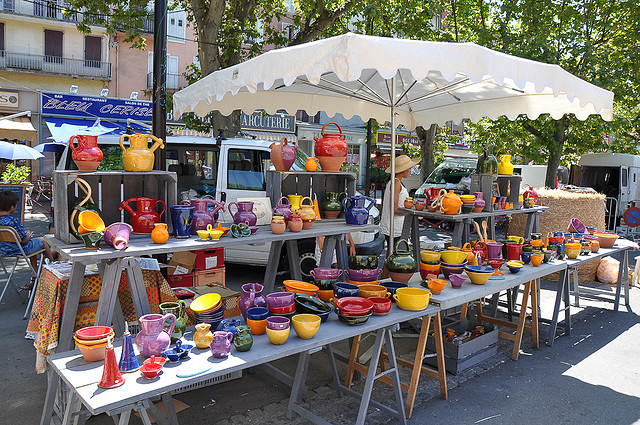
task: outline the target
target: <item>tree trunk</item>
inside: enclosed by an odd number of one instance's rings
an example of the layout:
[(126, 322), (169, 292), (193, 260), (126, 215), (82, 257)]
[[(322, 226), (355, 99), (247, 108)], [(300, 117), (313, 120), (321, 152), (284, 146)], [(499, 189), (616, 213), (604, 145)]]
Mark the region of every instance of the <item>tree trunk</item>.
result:
[(553, 135), (553, 145), (549, 146), (550, 152), (545, 181), (545, 186), (551, 188), (556, 188), (556, 179), (558, 167), (559, 167), (563, 152), (563, 148), (566, 138), (566, 131), (569, 125), (566, 115), (556, 122), (555, 129)]
[(432, 124), (428, 131), (420, 126), (416, 127), (416, 133), (420, 141), (421, 149), (421, 173), (422, 181), (424, 181), (435, 168), (434, 142), (437, 128), (438, 125)]

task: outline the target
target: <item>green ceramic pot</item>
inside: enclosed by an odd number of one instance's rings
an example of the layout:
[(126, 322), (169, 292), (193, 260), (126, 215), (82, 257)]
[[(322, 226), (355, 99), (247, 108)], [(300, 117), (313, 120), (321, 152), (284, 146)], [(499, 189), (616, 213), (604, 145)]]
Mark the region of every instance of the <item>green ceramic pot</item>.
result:
[(245, 325), (241, 325), (236, 327), (237, 333), (233, 340), (233, 344), (237, 351), (242, 352), (248, 351), (252, 348), (253, 342), (253, 338), (249, 326)]
[(374, 269), (378, 268), (378, 257), (374, 255), (356, 255), (354, 256), (349, 256), (349, 268), (355, 270), (367, 270)]
[(170, 335), (171, 339), (171, 343), (173, 344), (183, 336), (185, 332), (186, 328), (185, 311), (186, 313), (186, 303), (182, 299), (177, 302), (166, 302), (159, 305), (159, 307), (163, 315), (169, 313), (173, 314), (176, 318), (176, 322), (174, 327)]
[(522, 250), (524, 252), (533, 252), (533, 247), (529, 244), (524, 244)]
[(81, 234), (79, 235), (83, 241), (86, 249), (97, 250), (103, 238), (104, 232), (88, 232), (90, 233)]
[[(396, 243), (392, 254), (387, 259), (386, 264), (389, 272), (400, 273), (413, 273), (416, 269), (416, 261), (411, 250), (409, 243), (404, 239), (399, 239)], [(400, 248), (404, 246), (405, 249)]]
[(324, 214), (326, 218), (333, 219), (337, 218), (342, 210), (342, 203), (340, 202), (340, 198), (346, 196), (346, 192), (325, 192), (325, 199), (322, 205), (322, 209)]
[(498, 162), (496, 158), (493, 154), (493, 145), (487, 145), (484, 149), (483, 153), (478, 157), (477, 165), (476, 169), (478, 174), (498, 174)]

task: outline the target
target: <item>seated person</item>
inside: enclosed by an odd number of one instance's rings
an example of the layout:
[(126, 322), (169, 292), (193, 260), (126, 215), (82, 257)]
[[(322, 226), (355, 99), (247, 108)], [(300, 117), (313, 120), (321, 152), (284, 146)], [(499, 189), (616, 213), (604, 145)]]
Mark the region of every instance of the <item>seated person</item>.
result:
[[(32, 230), (27, 232), (20, 220), (10, 215), (15, 212), (19, 198), (14, 192), (5, 190), (0, 192), (0, 226), (4, 226), (11, 227), (16, 230), (19, 238), (21, 238), (21, 244), (25, 254), (28, 255), (39, 250), (44, 249), (44, 254), (49, 261), (53, 261), (56, 254), (48, 245), (42, 237), (34, 238)], [(15, 242), (0, 241), (0, 253), (4, 256), (10, 256), (21, 255), (19, 248)], [(35, 276), (32, 275), (30, 283), (21, 286), (21, 289), (26, 290), (32, 289), (34, 285)], [(32, 256), (30, 260), (34, 270), (37, 270), (37, 256)]]

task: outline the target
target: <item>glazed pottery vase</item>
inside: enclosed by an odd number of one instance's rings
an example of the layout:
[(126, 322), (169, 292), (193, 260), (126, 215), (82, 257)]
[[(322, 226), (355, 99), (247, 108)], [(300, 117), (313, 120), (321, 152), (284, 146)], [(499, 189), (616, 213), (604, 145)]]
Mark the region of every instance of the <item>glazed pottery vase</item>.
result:
[(290, 218), (293, 213), (291, 205), (288, 198), (284, 196), (279, 198), (273, 211), (274, 214), (280, 214), (284, 217), (285, 223), (289, 223), (288, 222)]
[(210, 349), (213, 357), (221, 359), (225, 358), (229, 355), (230, 351), (231, 342), (233, 339), (233, 335), (231, 332), (217, 331), (213, 333), (213, 339), (210, 345)]
[(498, 174), (503, 175), (512, 175), (513, 173), (514, 168), (512, 164), (510, 163), (511, 155), (501, 155), (500, 157), (500, 161), (498, 164)]
[[(257, 221), (257, 217), (253, 210), (253, 206), (254, 202), (250, 201), (240, 201), (236, 202), (232, 202), (228, 204), (228, 208), (229, 212), (233, 218), (235, 224), (245, 223), (249, 226), (255, 226)], [(231, 208), (235, 204), (237, 212), (234, 215), (231, 211)]]
[(500, 259), (502, 256), (502, 251), (504, 244), (499, 242), (486, 242), (487, 252), (487, 259)]
[[(171, 342), (170, 334), (172, 333), (176, 323), (176, 316), (170, 313), (164, 315), (158, 314), (149, 314), (141, 316), (139, 319), (141, 330), (136, 337), (135, 341), (139, 352), (146, 357), (156, 356), (160, 358), (165, 350), (167, 350)], [(172, 322), (168, 330), (164, 330), (164, 324), (167, 320), (171, 320)]]
[(195, 325), (196, 330), (194, 334), (193, 339), (195, 343), (197, 348), (204, 349), (209, 348), (213, 339), (213, 335), (210, 329), (211, 325), (207, 323), (200, 323)]
[(286, 225), (283, 215), (279, 215), (275, 214), (277, 215), (273, 215), (270, 227), (273, 234), (281, 234), (285, 231), (287, 226)]
[[(119, 141), (123, 154), (124, 171), (137, 172), (148, 172), (153, 170), (154, 160), (154, 152), (158, 147), (165, 148), (162, 140), (150, 134), (133, 134), (129, 135), (125, 134), (120, 137)], [(125, 139), (129, 140), (130, 147), (126, 150), (123, 143)], [(148, 138), (155, 142), (150, 149), (148, 146)]]
[(445, 214), (450, 215), (458, 214), (461, 210), (462, 202), (459, 196), (453, 192), (454, 191), (450, 189), (448, 193), (441, 193), (438, 199), (438, 207), (439, 211)]
[(507, 246), (507, 260), (520, 260), (520, 259), (522, 252), (523, 245), (516, 243), (508, 243)]
[(310, 172), (314, 172), (317, 171), (317, 166), (318, 168), (319, 161), (317, 158), (313, 157), (309, 157), (305, 163), (305, 167), (306, 171)]
[(104, 240), (107, 244), (112, 246), (117, 250), (122, 250), (128, 247), (129, 239), (131, 233), (133, 229), (129, 224), (121, 222), (117, 222), (110, 225), (105, 229), (104, 236)]
[[(198, 230), (206, 230), (208, 225), (214, 226), (216, 223), (216, 215), (220, 210), (224, 211), (224, 204), (211, 199), (203, 198), (205, 199), (192, 199), (183, 201), (182, 204), (187, 205), (192, 205), (194, 208), (192, 230), (192, 234), (196, 235)], [(209, 211), (209, 205), (213, 205), (213, 209)]]
[[(313, 224), (316, 220), (316, 216), (315, 212), (313, 208), (313, 202), (310, 197), (305, 197), (301, 202), (299, 211), (298, 212), (303, 223), (303, 229), (311, 229)], [(304, 203), (305, 200), (309, 200), (310, 204), (306, 205)]]
[(336, 219), (342, 210), (342, 204), (339, 199), (343, 196), (347, 196), (345, 192), (325, 192), (325, 199), (322, 205), (322, 210), (326, 218), (331, 219)]
[(487, 145), (482, 154), (478, 158), (476, 169), (477, 174), (498, 174), (498, 162), (496, 158), (493, 154), (493, 145)]
[(303, 195), (291, 194), (286, 196), (291, 206), (291, 209), (292, 213), (297, 213), (301, 202), (303, 198)]
[(249, 326), (245, 325), (240, 325), (236, 327), (237, 332), (233, 339), (233, 343), (236, 350), (240, 352), (244, 352), (248, 351), (252, 348), (253, 342), (253, 338)]
[[(157, 200), (152, 198), (142, 197), (134, 197), (120, 203), (119, 211), (125, 210), (132, 216), (131, 223), (134, 234), (151, 234), (154, 228), (155, 224), (160, 222), (161, 217), (165, 211), (165, 203), (161, 200)], [(156, 210), (156, 207), (159, 203), (162, 207), (162, 211), (159, 214)], [(135, 201), (136, 205), (136, 209), (131, 208), (130, 203)]]
[[(368, 222), (370, 209), (375, 205), (375, 201), (371, 198), (359, 196), (355, 196), (353, 197), (345, 197), (342, 202), (342, 204), (345, 210), (345, 220), (347, 225), (358, 226), (366, 225)], [(366, 201), (369, 201), (369, 205), (365, 206)]]
[[(396, 243), (392, 254), (390, 254), (386, 261), (387, 268), (389, 272), (400, 273), (413, 273), (416, 269), (416, 262), (407, 240), (403, 239), (399, 239)], [(400, 248), (404, 246), (404, 249)]]
[(85, 249), (93, 250), (97, 250), (103, 238), (104, 232), (90, 232), (88, 233), (80, 234), (80, 236), (83, 241), (85, 245)]
[(159, 244), (163, 244), (167, 242), (169, 238), (168, 228), (166, 223), (156, 223), (152, 232), (151, 233), (151, 237), (154, 243)]
[(192, 233), (194, 207), (191, 205), (173, 205), (175, 206), (170, 206), (173, 228), (175, 238), (185, 239), (190, 237)]
[[(346, 136), (342, 132), (341, 127), (336, 123), (330, 122), (325, 124), (321, 130), (321, 138), (313, 137), (316, 142), (314, 150), (315, 154), (319, 161), (323, 171), (328, 172), (338, 172), (345, 160), (348, 152), (348, 147), (345, 141)], [(340, 133), (325, 133), (325, 128), (330, 125), (335, 125), (338, 129)]]
[(288, 227), (291, 232), (297, 232), (301, 231), (303, 227), (303, 223), (301, 217), (297, 214), (292, 214), (288, 224)]
[(242, 286), (242, 295), (238, 302), (238, 306), (244, 319), (246, 322), (247, 316), (247, 309), (254, 307), (267, 307), (266, 298), (262, 294), (263, 289), (264, 289), (263, 285), (256, 283), (248, 283), (243, 285)]
[[(72, 152), (72, 158), (79, 171), (84, 172), (95, 172), (99, 166), (103, 158), (103, 153), (97, 145), (97, 136), (91, 135), (73, 135), (69, 140), (69, 146)], [(76, 147), (73, 140), (77, 141), (77, 147)]]
[(170, 313), (176, 317), (175, 324), (170, 334), (171, 339), (171, 343), (175, 343), (178, 340), (183, 336), (186, 329), (186, 319), (185, 315), (186, 311), (186, 303), (182, 299), (177, 302), (169, 302), (161, 303), (159, 306), (161, 313), (164, 314)]
[(283, 136), (278, 144), (272, 143), (270, 146), (271, 151), (270, 156), (272, 162), (277, 171), (289, 171), (296, 159), (296, 151), (294, 147), (288, 144), (287, 139)]

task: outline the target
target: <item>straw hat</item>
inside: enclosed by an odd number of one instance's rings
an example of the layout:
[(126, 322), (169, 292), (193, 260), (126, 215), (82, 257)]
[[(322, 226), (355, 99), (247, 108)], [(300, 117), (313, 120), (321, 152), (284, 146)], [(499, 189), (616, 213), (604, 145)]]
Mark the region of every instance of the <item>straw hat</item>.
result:
[[(413, 159), (410, 158), (406, 155), (401, 155), (395, 158), (395, 174), (400, 173), (405, 171), (409, 169), (418, 164), (421, 160), (421, 158), (417, 158)], [(384, 171), (387, 173), (391, 173), (391, 167), (389, 167)]]

